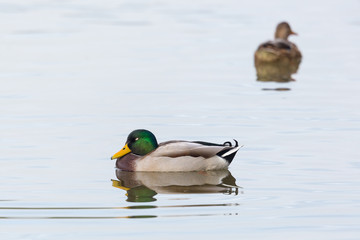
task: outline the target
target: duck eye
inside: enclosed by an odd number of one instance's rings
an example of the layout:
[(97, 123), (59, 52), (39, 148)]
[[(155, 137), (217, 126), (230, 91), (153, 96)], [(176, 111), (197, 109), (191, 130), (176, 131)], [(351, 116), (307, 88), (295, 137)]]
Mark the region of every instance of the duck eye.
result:
[(135, 138), (135, 142), (136, 141), (140, 138)]

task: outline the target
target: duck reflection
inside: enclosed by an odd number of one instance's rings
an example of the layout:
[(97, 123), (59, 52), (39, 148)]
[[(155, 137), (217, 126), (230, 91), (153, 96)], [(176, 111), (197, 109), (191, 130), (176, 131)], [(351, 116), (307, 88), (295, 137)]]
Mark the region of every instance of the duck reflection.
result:
[(269, 82), (285, 82), (296, 81), (292, 78), (292, 74), (296, 73), (298, 69), (299, 64), (291, 62), (284, 62), (280, 61), (276, 63), (260, 63), (255, 65), (257, 73), (257, 79), (258, 81)]
[(291, 75), (297, 72), (302, 58), (302, 54), (301, 53), (295, 44), (289, 41), (288, 38), (291, 35), (298, 35), (290, 29), (290, 25), (286, 22), (282, 22), (277, 25), (275, 35), (275, 39), (273, 40), (262, 43), (258, 48), (255, 53), (255, 66), (257, 74), (257, 81), (265, 81), (286, 82), (293, 81)]
[(156, 201), (155, 195), (160, 194), (181, 194), (204, 193), (216, 193), (231, 194), (238, 195), (240, 187), (235, 184), (236, 179), (235, 179), (228, 170), (200, 172), (128, 172), (117, 169), (116, 174), (118, 180), (112, 180), (113, 186), (126, 191), (129, 202), (149, 202)]

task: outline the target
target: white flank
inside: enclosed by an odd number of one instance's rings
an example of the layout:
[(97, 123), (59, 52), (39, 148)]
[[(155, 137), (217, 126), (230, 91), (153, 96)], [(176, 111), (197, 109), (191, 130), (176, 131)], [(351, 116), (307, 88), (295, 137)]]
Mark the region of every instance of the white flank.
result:
[(229, 163), (223, 158), (238, 151), (240, 147), (232, 148), (221, 156), (215, 155), (225, 147), (221, 146), (206, 146), (196, 143), (183, 141), (185, 142), (181, 142), (169, 143), (158, 147), (155, 151), (137, 160), (135, 167), (136, 171), (157, 172), (169, 172), (204, 171), (228, 169)]
[(137, 171), (151, 171), (170, 172), (193, 171), (205, 171), (216, 170), (227, 169), (229, 163), (222, 158), (218, 156), (214, 156), (206, 159), (202, 157), (178, 157), (174, 158), (168, 157), (155, 157), (147, 156), (136, 163), (136, 167)]

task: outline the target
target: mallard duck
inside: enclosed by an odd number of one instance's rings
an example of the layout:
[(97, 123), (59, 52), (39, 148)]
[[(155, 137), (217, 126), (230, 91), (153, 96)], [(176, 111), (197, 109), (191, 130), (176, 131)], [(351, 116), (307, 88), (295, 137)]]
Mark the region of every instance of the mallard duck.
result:
[(288, 38), (291, 35), (297, 35), (297, 33), (293, 32), (290, 26), (287, 22), (280, 22), (277, 26), (275, 33), (275, 39), (273, 40), (262, 43), (258, 48), (255, 53), (255, 65), (263, 63), (272, 63), (279, 62), (286, 63), (297, 64), (296, 70), (301, 60), (302, 56), (301, 53), (295, 44), (289, 41)]
[(187, 141), (177, 140), (169, 141), (158, 144), (154, 134), (147, 130), (143, 129), (139, 129), (131, 132), (128, 137), (124, 147), (118, 152), (113, 155), (111, 159), (117, 159), (116, 164), (116, 168), (126, 171), (142, 171), (165, 172), (196, 171), (202, 171), (227, 169), (240, 147), (235, 139), (235, 147), (230, 142), (226, 142), (223, 144), (219, 144), (197, 141)]

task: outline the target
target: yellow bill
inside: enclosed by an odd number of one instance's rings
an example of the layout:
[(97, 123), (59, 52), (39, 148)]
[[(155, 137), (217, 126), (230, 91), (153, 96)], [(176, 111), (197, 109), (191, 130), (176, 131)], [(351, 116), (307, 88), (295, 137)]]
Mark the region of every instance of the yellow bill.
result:
[(131, 151), (126, 143), (125, 146), (118, 152), (114, 154), (111, 158), (111, 160), (119, 158), (131, 152)]
[(121, 182), (122, 181), (113, 180), (112, 178), (111, 182), (112, 180), (112, 186), (126, 191), (130, 190), (131, 189), (124, 186), (123, 185)]

